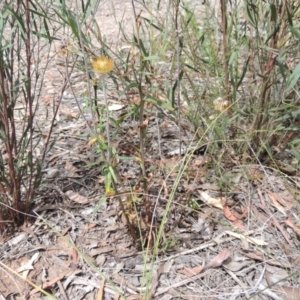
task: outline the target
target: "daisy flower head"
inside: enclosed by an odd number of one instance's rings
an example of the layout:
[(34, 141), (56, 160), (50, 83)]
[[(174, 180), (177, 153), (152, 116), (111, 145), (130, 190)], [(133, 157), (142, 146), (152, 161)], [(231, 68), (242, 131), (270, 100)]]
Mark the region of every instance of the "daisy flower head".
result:
[(114, 66), (114, 62), (110, 59), (104, 56), (100, 56), (92, 60), (91, 65), (92, 63), (92, 68), (95, 73), (102, 74), (106, 74), (110, 72), (113, 68)]

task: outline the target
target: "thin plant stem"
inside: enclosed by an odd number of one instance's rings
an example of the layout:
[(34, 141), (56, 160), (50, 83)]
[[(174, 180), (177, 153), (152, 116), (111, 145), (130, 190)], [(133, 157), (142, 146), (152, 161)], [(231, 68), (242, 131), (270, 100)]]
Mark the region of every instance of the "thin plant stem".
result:
[[(225, 77), (225, 95), (226, 93), (225, 99), (229, 100), (230, 94), (230, 88), (229, 75), (229, 71), (228, 52), (229, 52), (227, 40), (227, 17), (226, 0), (220, 0), (221, 7), (222, 27), (222, 32), (223, 56), (224, 75)], [(231, 114), (231, 110), (228, 110), (228, 115), (230, 118)]]
[[(148, 189), (147, 176), (145, 166), (144, 142), (144, 134), (146, 129), (143, 124), (144, 118), (144, 112), (145, 100), (144, 93), (142, 87), (142, 81), (144, 74), (144, 70), (146, 62), (144, 62), (140, 54), (140, 73), (138, 79), (134, 71), (134, 75), (138, 84), (138, 88), (140, 99), (139, 123), (140, 131), (139, 129), (140, 145), (140, 161), (141, 159), (140, 165), (142, 170), (143, 182), (143, 187), (145, 195), (145, 206), (146, 216), (145, 220), (147, 224), (150, 221), (151, 217), (150, 203), (148, 193)], [(136, 12), (136, 8), (133, 0), (131, 2), (134, 16), (135, 18), (136, 31), (138, 43), (141, 52), (142, 50), (142, 45), (140, 35), (140, 27), (141, 25), (138, 19), (138, 16)]]
[[(68, 69), (68, 65), (69, 61), (68, 60), (68, 55), (66, 58), (66, 69), (65, 67), (67, 81), (70, 88), (73, 96), (75, 100), (80, 113), (80, 114), (85, 121), (90, 130), (93, 131), (93, 129), (89, 123), (80, 105), (76, 95), (74, 91), (73, 87), (70, 81), (70, 74)], [(74, 62), (74, 64), (73, 66), (76, 64)], [(73, 69), (73, 67), (71, 68)]]
[(102, 75), (101, 78), (102, 79), (103, 91), (104, 98), (106, 110), (106, 131), (107, 145), (108, 149), (107, 154), (107, 160), (110, 165), (111, 153), (111, 146), (110, 137), (109, 120), (110, 122), (109, 110), (107, 98), (106, 91), (105, 79), (105, 75)]
[(98, 120), (100, 119), (100, 114), (98, 105), (97, 100), (98, 100), (97, 97), (97, 91), (98, 89), (97, 84), (94, 84), (94, 104)]
[(48, 146), (50, 142), (50, 139), (52, 135), (53, 127), (54, 129), (54, 124), (56, 120), (56, 117), (58, 113), (61, 103), (63, 96), (63, 94), (67, 86), (67, 82), (65, 78), (61, 89), (60, 94), (58, 98), (58, 103), (55, 110), (54, 109), (54, 114), (52, 119), (51, 122), (50, 127), (46, 140), (44, 150), (42, 156), (41, 161), (44, 162), (47, 151)]
[[(78, 18), (78, 14), (74, 14), (76, 15), (76, 22), (78, 30), (79, 39), (81, 51), (82, 51), (83, 55), (84, 62), (86, 75), (87, 81), (88, 96), (90, 101), (90, 106), (91, 114), (93, 121), (94, 127), (94, 131), (96, 134), (96, 126), (94, 120), (94, 115), (92, 98), (91, 87), (89, 78), (89, 74), (88, 70), (89, 70), (87, 61), (87, 57), (86, 52), (84, 46), (82, 35), (82, 31), (79, 29), (81, 28), (79, 22)], [(77, 2), (77, 7), (81, 7), (78, 4)]]
[(179, 27), (179, 10), (180, 0), (176, 0), (175, 15), (175, 22), (176, 38), (177, 66), (177, 103), (178, 107), (177, 116), (177, 121), (179, 129), (179, 154), (181, 157), (182, 147), (182, 143), (181, 122), (181, 79), (180, 81), (181, 73), (181, 59), (180, 61), (183, 44), (183, 38), (182, 31)]
[(159, 157), (162, 161), (161, 143), (161, 137), (159, 123), (159, 115), (160, 114), (156, 113), (157, 132), (158, 144), (158, 149)]
[(28, 120), (30, 140), (29, 143), (29, 150), (28, 154), (30, 174), (28, 190), (29, 192), (26, 198), (26, 208), (28, 205), (29, 200), (33, 198), (34, 190), (32, 186), (34, 182), (33, 177), (33, 120), (33, 99), (31, 89), (31, 85), (32, 81), (31, 76), (31, 33), (30, 24), (29, 1), (27, 0), (25, 2), (26, 9), (25, 12), (26, 28), (27, 26), (26, 35), (26, 39), (25, 46), (26, 50), (27, 70), (27, 74), (26, 93), (28, 104), (29, 117)]

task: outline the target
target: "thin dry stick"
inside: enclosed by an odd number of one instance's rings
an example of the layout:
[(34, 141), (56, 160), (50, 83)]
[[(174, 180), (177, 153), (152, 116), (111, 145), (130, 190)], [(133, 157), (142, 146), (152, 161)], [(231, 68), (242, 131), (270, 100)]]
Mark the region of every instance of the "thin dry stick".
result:
[(50, 140), (50, 138), (52, 134), (53, 129), (55, 121), (56, 121), (56, 116), (58, 112), (63, 96), (63, 94), (65, 90), (67, 85), (67, 82), (64, 78), (64, 81), (61, 90), (59, 98), (58, 103), (54, 112), (54, 114), (50, 125), (50, 129), (48, 133), (48, 135), (46, 139), (44, 150), (43, 152), (41, 161), (44, 162)]

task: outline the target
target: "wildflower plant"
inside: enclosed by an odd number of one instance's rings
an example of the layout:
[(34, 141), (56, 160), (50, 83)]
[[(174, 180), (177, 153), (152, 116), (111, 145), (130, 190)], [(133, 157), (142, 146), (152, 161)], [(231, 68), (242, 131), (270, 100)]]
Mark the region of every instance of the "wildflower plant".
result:
[[(101, 146), (101, 151), (105, 158), (106, 163), (103, 169), (104, 177), (104, 183), (105, 193), (107, 197), (115, 196), (115, 189), (114, 187), (117, 183), (117, 179), (114, 168), (112, 166), (112, 153), (114, 152), (111, 147), (110, 128), (110, 121), (109, 108), (106, 90), (106, 85), (105, 78), (107, 74), (113, 70), (114, 64), (113, 60), (105, 56), (98, 56), (90, 60), (92, 70), (94, 73), (93, 85), (95, 90), (95, 109), (97, 112), (98, 122), (103, 123), (103, 122), (98, 109), (98, 102), (97, 98), (98, 82), (100, 79), (102, 86), (103, 94), (105, 105), (105, 113), (106, 117), (104, 123), (105, 121), (106, 135), (106, 143), (102, 138), (100, 142)], [(98, 139), (95, 140), (98, 141)]]

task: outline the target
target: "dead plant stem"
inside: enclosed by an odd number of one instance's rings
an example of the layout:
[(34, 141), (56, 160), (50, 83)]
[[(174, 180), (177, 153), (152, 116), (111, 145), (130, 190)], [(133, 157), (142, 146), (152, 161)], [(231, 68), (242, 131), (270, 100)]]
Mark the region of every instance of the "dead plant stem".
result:
[(179, 154), (181, 157), (182, 149), (182, 141), (181, 120), (181, 78), (180, 80), (181, 72), (181, 54), (183, 46), (183, 36), (182, 31), (180, 27), (179, 12), (180, 0), (176, 0), (175, 13), (175, 24), (176, 36), (176, 40), (177, 68), (177, 103), (178, 107), (177, 116), (177, 121), (179, 129)]
[(34, 119), (33, 110), (33, 99), (31, 89), (31, 84), (32, 80), (31, 75), (31, 34), (29, 2), (28, 0), (25, 0), (25, 12), (26, 34), (26, 39), (25, 46), (26, 50), (27, 70), (27, 81), (25, 85), (26, 89), (27, 102), (29, 114), (28, 120), (29, 134), (30, 135), (29, 140), (30, 145), (29, 146), (28, 157), (29, 155), (29, 182), (28, 193), (26, 193), (26, 207), (28, 207), (28, 203), (33, 197), (35, 190), (33, 187), (37, 179), (38, 174), (33, 178), (34, 174), (33, 169), (33, 117)]
[[(229, 100), (230, 90), (229, 73), (229, 69), (228, 54), (229, 52), (227, 40), (227, 15), (226, 4), (226, 0), (220, 0), (221, 8), (222, 26), (222, 30), (223, 56), (223, 62), (225, 81), (225, 95), (226, 93), (225, 99)], [(228, 109), (228, 114), (230, 118), (231, 115), (231, 109)]]
[(67, 80), (65, 79), (64, 79), (60, 93), (60, 94), (58, 98), (58, 102), (54, 111), (54, 113), (53, 117), (51, 121), (50, 127), (46, 140), (44, 150), (43, 152), (41, 161), (43, 162), (45, 159), (46, 154), (48, 149), (48, 147), (52, 133), (54, 125), (54, 124), (56, 121), (56, 117), (59, 110), (60, 106), (63, 96), (63, 94), (66, 88), (67, 84)]

